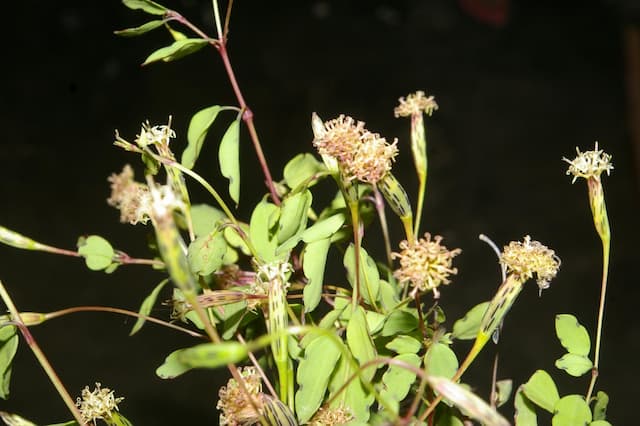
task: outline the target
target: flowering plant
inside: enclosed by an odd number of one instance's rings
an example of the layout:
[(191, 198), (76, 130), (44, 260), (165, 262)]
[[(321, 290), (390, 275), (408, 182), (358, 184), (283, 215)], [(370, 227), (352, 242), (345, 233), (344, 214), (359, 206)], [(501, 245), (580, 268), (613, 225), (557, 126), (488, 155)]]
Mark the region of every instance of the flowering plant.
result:
[[(484, 401), (459, 381), (489, 340), (497, 341), (501, 325), (528, 280), (535, 279), (540, 292), (550, 286), (561, 265), (556, 252), (527, 235), (498, 249), (487, 236), (480, 237), (496, 249), (502, 272), (494, 297), (475, 306), (448, 331), (440, 301), (442, 286), (453, 283), (457, 270), (453, 263), (462, 250), (449, 248), (438, 234), (420, 233), (428, 172), (425, 118), (439, 108), (434, 98), (418, 91), (400, 99), (394, 111), (396, 117), (410, 117), (410, 150), (419, 183), (416, 208), (392, 170), (395, 157), (402, 154), (397, 138), (392, 142), (367, 128), (365, 123), (344, 114), (325, 122), (314, 112), (310, 125), (317, 154), (301, 153), (287, 163), (278, 182), (273, 178), (249, 109), (237, 82), (226, 47), (232, 1), (223, 15), (216, 0), (212, 1), (217, 37), (211, 38), (179, 13), (149, 0), (123, 0), (124, 6), (158, 17), (140, 26), (116, 32), (123, 36), (135, 36), (166, 27), (174, 42), (150, 54), (143, 64), (175, 61), (210, 44), (219, 52), (239, 104), (235, 106), (212, 105), (195, 113), (188, 127), (186, 148), (177, 155), (171, 118), (163, 125), (144, 123), (135, 139), (115, 134), (114, 146), (129, 152), (144, 168), (144, 180), (135, 180), (134, 167), (128, 165), (108, 179), (112, 191), (107, 203), (120, 211), (120, 221), (153, 229), (152, 259), (132, 258), (96, 234), (79, 239), (76, 251), (46, 245), (0, 226), (0, 242), (14, 247), (83, 258), (90, 269), (110, 273), (122, 265), (143, 264), (165, 271), (167, 277), (153, 287), (137, 313), (132, 335), (150, 321), (193, 336), (193, 344), (168, 354), (155, 374), (169, 380), (195, 369), (227, 368), (232, 378), (218, 390), (221, 425), (263, 424), (408, 424), (451, 425), (473, 420), (490, 426), (510, 423), (498, 409), (514, 395), (515, 425), (537, 425), (537, 410), (550, 412), (555, 424), (606, 425), (606, 393), (595, 394), (607, 278), (610, 233), (600, 173), (612, 170), (610, 156), (596, 147), (569, 161), (569, 174), (587, 179), (592, 213), (603, 248), (602, 288), (594, 361), (589, 356), (591, 344), (588, 332), (571, 314), (556, 317), (556, 333), (567, 352), (555, 365), (573, 376), (593, 374), (586, 394), (560, 396), (551, 375), (540, 369), (513, 392), (511, 380), (493, 381), (489, 401)], [(75, 419), (65, 423), (127, 425), (125, 399), (97, 382), (94, 392), (85, 387), (77, 401), (71, 397), (28, 329), (69, 312), (37, 313), (21, 311), (14, 304), (6, 287), (0, 282), (0, 294), (8, 310), (0, 325), (0, 397), (8, 398), (12, 361), (22, 334)], [(228, 201), (240, 203), (240, 125), (246, 125), (266, 183), (266, 193), (246, 219), (237, 218)], [(219, 167), (228, 184), (225, 195), (194, 170), (208, 133), (224, 111), (236, 115), (219, 142)], [(331, 252), (341, 255), (346, 277), (338, 286), (327, 282), (325, 275)], [(160, 319), (150, 316), (151, 309), (170, 288), (172, 318)], [(327, 205), (313, 205), (317, 183), (331, 181), (336, 195)], [(379, 261), (367, 252), (368, 242), (378, 238), (370, 223), (377, 221), (387, 256)], [(193, 182), (207, 189), (215, 205), (192, 203), (189, 188)], [(401, 221), (403, 236), (397, 239), (389, 234), (386, 207)], [(473, 340), (472, 348), (463, 358), (453, 350), (454, 341)], [(8, 425), (33, 424), (16, 414), (1, 413)], [(193, 36), (175, 30), (176, 24), (184, 26)]]

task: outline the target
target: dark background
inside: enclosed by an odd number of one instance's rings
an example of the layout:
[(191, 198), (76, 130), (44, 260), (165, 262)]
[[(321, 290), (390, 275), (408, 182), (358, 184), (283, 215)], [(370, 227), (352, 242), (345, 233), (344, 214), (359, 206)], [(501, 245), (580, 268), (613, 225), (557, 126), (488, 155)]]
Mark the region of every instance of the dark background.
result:
[[(622, 5), (601, 0), (576, 3), (514, 1), (505, 25), (495, 27), (474, 19), (450, 1), (399, 1), (255, 2), (237, 1), (233, 12), (229, 50), (241, 86), (252, 110), (274, 176), (280, 180), (282, 167), (298, 151), (312, 152), (310, 116), (314, 110), (327, 120), (343, 112), (367, 122), (369, 129), (399, 140), (402, 152), (394, 170), (411, 195), (416, 187), (408, 149), (409, 120), (392, 118), (398, 97), (420, 89), (436, 96), (440, 109), (427, 121), (430, 169), (423, 229), (443, 235), (448, 246), (464, 249), (455, 262), (461, 271), (452, 285), (441, 292), (449, 326), (477, 302), (490, 299), (500, 279), (494, 253), (476, 237), (484, 232), (501, 245), (528, 234), (555, 249), (564, 262), (557, 278), (540, 299), (533, 283), (527, 286), (508, 318), (501, 338), (501, 375), (522, 384), (536, 369), (545, 369), (557, 378), (561, 395), (585, 392), (589, 378), (569, 379), (552, 364), (563, 352), (554, 334), (554, 314), (574, 313), (594, 336), (599, 291), (600, 243), (593, 228), (584, 180), (571, 185), (562, 156), (574, 157), (575, 146), (591, 150), (595, 141), (613, 156), (615, 171), (603, 179), (613, 234), (610, 286), (598, 388), (610, 393), (609, 420), (618, 425), (634, 424), (636, 361), (640, 349), (637, 312), (638, 181), (628, 123), (623, 34), (634, 15)], [(211, 104), (236, 104), (217, 53), (207, 49), (176, 63), (139, 68), (147, 54), (171, 41), (163, 30), (135, 39), (119, 39), (111, 31), (140, 24), (150, 19), (115, 2), (57, 2), (15, 1), (4, 14), (1, 93), (0, 224), (50, 244), (73, 249), (78, 235), (99, 233), (132, 256), (147, 257), (144, 227), (118, 224), (118, 212), (105, 204), (110, 192), (106, 178), (129, 161), (140, 170), (137, 158), (111, 146), (114, 128), (131, 141), (145, 119), (159, 125), (173, 115), (177, 152), (184, 146), (189, 116)], [(135, 337), (127, 337), (133, 320), (108, 314), (80, 313), (31, 329), (73, 396), (97, 380), (126, 398), (120, 410), (138, 425), (216, 424), (217, 383), (226, 380), (226, 370), (196, 371), (172, 381), (160, 381), (153, 372), (171, 350), (194, 343), (191, 339), (149, 324)], [(0, 275), (20, 310), (44, 312), (79, 305), (118, 306), (134, 310), (163, 275), (143, 267), (122, 267), (112, 275), (88, 271), (80, 260), (2, 247), (0, 251)], [(0, 402), (0, 409), (19, 413), (39, 424), (65, 420), (70, 416), (25, 344), (21, 344), (15, 363), (11, 399)], [(209, 1), (166, 1), (214, 36)], [(489, 347), (465, 377), (485, 397), (493, 349)], [(243, 175), (241, 212), (243, 218), (262, 193), (261, 176)], [(196, 169), (224, 189), (216, 167), (215, 147), (205, 149)], [(242, 134), (244, 173), (259, 169), (246, 132)], [(370, 236), (364, 244), (374, 252), (381, 243)], [(194, 189), (194, 200), (213, 202)], [(158, 307), (155, 316), (166, 316), (169, 310)], [(457, 343), (457, 352), (464, 355), (468, 346)], [(330, 271), (340, 278), (341, 265)], [(213, 130), (210, 145), (221, 135)]]

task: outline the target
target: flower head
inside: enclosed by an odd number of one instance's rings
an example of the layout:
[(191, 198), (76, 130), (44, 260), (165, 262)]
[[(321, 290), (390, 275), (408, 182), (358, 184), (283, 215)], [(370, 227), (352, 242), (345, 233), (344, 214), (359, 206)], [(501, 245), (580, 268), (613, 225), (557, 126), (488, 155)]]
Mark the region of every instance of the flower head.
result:
[(136, 138), (136, 143), (141, 147), (152, 145), (168, 145), (171, 138), (175, 138), (176, 136), (175, 132), (171, 129), (170, 124), (168, 125), (151, 126), (148, 121), (143, 124), (140, 133)]
[(101, 419), (106, 420), (110, 419), (114, 411), (118, 411), (118, 404), (125, 398), (121, 397), (116, 398), (113, 391), (108, 388), (101, 388), (101, 383), (95, 383), (95, 389), (91, 392), (87, 386), (82, 390), (81, 397), (77, 398), (76, 405), (79, 409), (82, 417), (83, 423), (93, 422), (94, 426), (97, 419)]
[(537, 241), (532, 241), (530, 236), (526, 235), (523, 242), (518, 242), (512, 241), (504, 248), (499, 261), (506, 267), (508, 273), (516, 274), (523, 282), (536, 276), (537, 283), (540, 290), (548, 288), (550, 282), (556, 275), (560, 266), (560, 260), (555, 254), (555, 252)]
[(333, 426), (346, 424), (355, 419), (348, 409), (341, 406), (339, 407), (321, 407), (310, 421), (310, 425), (315, 426)]
[(431, 116), (433, 112), (439, 108), (433, 96), (426, 97), (424, 91), (417, 91), (417, 92), (410, 94), (405, 98), (403, 97), (399, 98), (399, 105), (394, 110), (395, 117), (405, 117), (424, 113)]
[(402, 283), (409, 282), (415, 287), (415, 291), (433, 290), (436, 297), (440, 295), (436, 288), (442, 284), (450, 284), (449, 276), (452, 274), (457, 274), (457, 268), (452, 267), (452, 259), (456, 256), (461, 253), (461, 249), (448, 250), (444, 245), (441, 245), (442, 237), (437, 235), (432, 240), (430, 233), (424, 233), (425, 238), (421, 238), (411, 243), (405, 240), (400, 243), (401, 252), (392, 254), (393, 258), (400, 258), (400, 268), (394, 272), (394, 276)]
[(216, 408), (222, 411), (219, 422), (220, 425), (228, 425), (233, 426), (249, 424), (253, 424), (259, 421), (264, 402), (261, 379), (255, 367), (245, 367), (240, 369), (240, 376), (242, 377), (246, 391), (250, 394), (255, 406), (250, 402), (247, 396), (236, 380), (232, 378), (228, 381), (227, 385), (222, 387), (219, 391), (219, 400)]
[(134, 172), (130, 165), (126, 164), (120, 174), (113, 174), (107, 179), (111, 184), (111, 195), (107, 200), (108, 204), (119, 209), (121, 214), (120, 221), (124, 223), (136, 224), (140, 222), (145, 223), (148, 221), (151, 198), (148, 186), (144, 184), (134, 181)]
[(603, 151), (598, 149), (598, 142), (595, 142), (595, 147), (593, 151), (586, 151), (581, 153), (578, 147), (576, 146), (577, 156), (573, 161), (563, 157), (564, 162), (570, 163), (566, 175), (572, 174), (574, 176), (572, 182), (573, 183), (580, 177), (587, 179), (592, 178), (600, 179), (599, 178), (602, 172), (606, 172), (608, 176), (613, 168), (611, 161), (611, 156)]

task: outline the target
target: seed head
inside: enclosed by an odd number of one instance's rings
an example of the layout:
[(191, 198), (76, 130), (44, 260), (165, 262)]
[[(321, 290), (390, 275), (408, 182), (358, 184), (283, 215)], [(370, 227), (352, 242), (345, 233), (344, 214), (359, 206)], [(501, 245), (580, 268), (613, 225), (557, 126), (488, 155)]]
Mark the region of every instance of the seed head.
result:
[(457, 268), (452, 267), (452, 259), (456, 256), (461, 253), (461, 249), (448, 250), (445, 246), (441, 244), (442, 237), (437, 235), (432, 240), (430, 233), (425, 233), (423, 237), (410, 244), (406, 239), (400, 243), (401, 252), (392, 254), (393, 258), (400, 258), (400, 268), (394, 272), (394, 276), (402, 283), (409, 282), (415, 287), (415, 291), (433, 290), (436, 297), (440, 296), (436, 288), (442, 284), (450, 284), (449, 276), (453, 274), (457, 274)]
[(309, 424), (313, 426), (330, 426), (343, 425), (348, 423), (354, 419), (353, 415), (351, 414), (349, 410), (341, 406), (339, 407), (321, 407), (311, 420)]
[(405, 98), (403, 97), (399, 98), (399, 105), (394, 110), (395, 117), (404, 117), (422, 114), (423, 110), (426, 115), (431, 116), (433, 112), (439, 108), (433, 96), (426, 97), (424, 91), (417, 91), (417, 92), (410, 94)]
[(138, 146), (142, 147), (152, 145), (168, 145), (171, 138), (175, 138), (176, 136), (175, 132), (171, 129), (169, 125), (150, 126), (148, 121), (143, 124), (140, 133), (135, 140)]
[(101, 388), (101, 383), (95, 383), (95, 388), (92, 392), (87, 385), (82, 391), (81, 397), (77, 398), (76, 405), (79, 409), (82, 417), (83, 423), (87, 423), (91, 422), (95, 425), (97, 419), (108, 419), (112, 416), (114, 411), (118, 411), (118, 404), (125, 398), (121, 397), (116, 398), (113, 391), (108, 388)]
[(249, 400), (247, 396), (235, 379), (231, 378), (226, 385), (219, 389), (219, 400), (216, 408), (222, 411), (219, 422), (221, 426), (227, 425), (234, 426), (249, 424), (253, 424), (259, 421), (261, 411), (264, 404), (261, 379), (255, 367), (244, 367), (239, 370), (244, 383), (246, 390), (251, 396), (259, 411), (256, 410)]
[(108, 204), (119, 209), (121, 214), (120, 221), (124, 223), (136, 224), (140, 222), (144, 224), (149, 220), (149, 214), (151, 198), (148, 186), (142, 183), (134, 181), (134, 172), (130, 165), (126, 164), (120, 174), (113, 174), (107, 179), (111, 184), (111, 195), (107, 200)]
[(499, 261), (507, 268), (507, 273), (516, 274), (523, 282), (536, 276), (537, 284), (541, 290), (548, 288), (551, 280), (556, 276), (560, 266), (560, 259), (556, 256), (554, 251), (537, 241), (532, 241), (530, 236), (526, 235), (523, 242), (518, 242), (512, 241), (504, 248)]
[(569, 167), (566, 173), (567, 175), (571, 174), (574, 176), (572, 182), (573, 183), (580, 177), (587, 179), (592, 178), (599, 178), (602, 172), (606, 172), (608, 176), (613, 168), (611, 161), (611, 156), (603, 151), (598, 149), (598, 142), (595, 142), (595, 147), (593, 151), (586, 151), (581, 153), (578, 147), (576, 147), (577, 157), (572, 160), (562, 157), (565, 162), (569, 163)]

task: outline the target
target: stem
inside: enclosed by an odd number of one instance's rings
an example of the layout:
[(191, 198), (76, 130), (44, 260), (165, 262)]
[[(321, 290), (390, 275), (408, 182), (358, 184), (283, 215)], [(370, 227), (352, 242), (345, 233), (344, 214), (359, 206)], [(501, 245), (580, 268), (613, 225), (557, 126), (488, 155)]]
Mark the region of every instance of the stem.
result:
[(221, 40), (223, 36), (223, 33), (221, 27), (221, 23), (219, 10), (218, 1), (216, 0), (212, 0), (215, 23), (218, 37), (219, 40)]
[(23, 323), (19, 312), (0, 279), (0, 295), (12, 315), (14, 321), (18, 326), (26, 342), (29, 346), (52, 383), (67, 406), (67, 407), (79, 425), (83, 425), (84, 423), (80, 412), (55, 371), (31, 334), (29, 330)]
[(387, 259), (387, 265), (391, 271), (392, 268), (392, 258), (390, 240), (388, 228), (385, 211), (384, 205), (384, 200), (379, 190), (376, 185), (373, 185), (374, 199), (374, 204), (379, 217), (381, 228), (383, 235), (384, 242)]
[(348, 200), (348, 203), (351, 216), (354, 240), (355, 270), (355, 283), (352, 302), (354, 308), (358, 305), (361, 297), (360, 290), (360, 247), (361, 241), (360, 241), (358, 205), (358, 201)]

